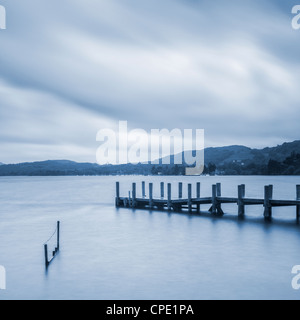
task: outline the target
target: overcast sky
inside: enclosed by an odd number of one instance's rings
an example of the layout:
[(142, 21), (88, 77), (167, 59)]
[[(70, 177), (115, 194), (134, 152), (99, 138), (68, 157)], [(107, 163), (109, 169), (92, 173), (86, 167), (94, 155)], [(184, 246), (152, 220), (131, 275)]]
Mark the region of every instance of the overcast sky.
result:
[(0, 162), (11, 163), (51, 159), (65, 159), (95, 162), (97, 146), (96, 135), (99, 129), (116, 127), (119, 120), (127, 120), (131, 129), (140, 128), (147, 130), (168, 128), (205, 129), (205, 146), (220, 146), (236, 144), (257, 147), (271, 146), (299, 139), (300, 100), (300, 31), (293, 30), (291, 26), (293, 1), (265, 0), (205, 0), (21, 0), (0, 0), (7, 12), (7, 30), (0, 30)]

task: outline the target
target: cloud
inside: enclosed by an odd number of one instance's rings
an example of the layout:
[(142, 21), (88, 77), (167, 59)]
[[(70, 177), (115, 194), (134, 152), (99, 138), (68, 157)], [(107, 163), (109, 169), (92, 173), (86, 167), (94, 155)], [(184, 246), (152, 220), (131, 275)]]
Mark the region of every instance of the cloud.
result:
[[(60, 157), (91, 161), (96, 133), (102, 126), (111, 127), (120, 120), (128, 120), (130, 126), (148, 130), (156, 128), (197, 128), (206, 129), (206, 145), (242, 144), (259, 147), (297, 139), (299, 112), (298, 104), (300, 93), (298, 89), (299, 77), (299, 34), (291, 28), (291, 15), (292, 1), (228, 1), (180, 0), (148, 1), (127, 0), (45, 1), (29, 0), (21, 2), (3, 1), (8, 13), (8, 29), (0, 35), (0, 60), (1, 68), (0, 97), (1, 111), (0, 145), (14, 143), (36, 145), (38, 150), (53, 146), (49, 152), (32, 152), (32, 159), (50, 156), (56, 146), (60, 146)], [(22, 160), (22, 152), (18, 157), (11, 151), (5, 148), (5, 157), (13, 161)], [(16, 130), (12, 134), (12, 128), (21, 127), (23, 132)], [(31, 159), (29, 150), (24, 157)], [(21, 123), (25, 118), (27, 125)]]

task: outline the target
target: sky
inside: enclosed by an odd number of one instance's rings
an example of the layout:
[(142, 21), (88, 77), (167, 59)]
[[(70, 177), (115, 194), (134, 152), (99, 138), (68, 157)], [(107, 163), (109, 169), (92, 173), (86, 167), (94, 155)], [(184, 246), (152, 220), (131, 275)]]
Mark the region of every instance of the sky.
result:
[(300, 31), (292, 28), (292, 8), (298, 1), (260, 0), (91, 0), (21, 0), (0, 0), (0, 4), (6, 8), (7, 30), (0, 30), (0, 162), (7, 163), (61, 159), (67, 159), (82, 162), (96, 162), (96, 152), (100, 142), (96, 142), (97, 131), (107, 128), (117, 129), (119, 121), (127, 121), (130, 129), (140, 128), (150, 132), (151, 129), (205, 129), (205, 146), (245, 145), (257, 149), (299, 139), (300, 99)]

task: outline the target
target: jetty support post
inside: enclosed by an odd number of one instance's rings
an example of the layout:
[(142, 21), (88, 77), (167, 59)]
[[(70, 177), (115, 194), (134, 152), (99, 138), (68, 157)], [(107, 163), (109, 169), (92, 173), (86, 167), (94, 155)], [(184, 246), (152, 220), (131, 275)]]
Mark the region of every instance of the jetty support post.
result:
[(182, 199), (183, 195), (183, 191), (182, 193), (183, 188), (183, 184), (181, 181), (179, 184), (179, 193), (178, 198), (181, 199)]
[(168, 183), (168, 199), (167, 203), (168, 211), (171, 211), (172, 207), (172, 187), (171, 183)]
[(244, 202), (245, 194), (245, 185), (243, 184), (238, 186), (238, 216), (241, 218), (243, 218), (245, 214), (245, 206)]
[(120, 183), (118, 182), (116, 182), (116, 207), (119, 207), (120, 205)]
[[(296, 188), (297, 196), (296, 200), (299, 200), (300, 202), (300, 185), (297, 185)], [(296, 209), (297, 211), (297, 220), (299, 223), (300, 219), (300, 205), (297, 205)]]
[(217, 213), (217, 187), (218, 186), (214, 185), (212, 187), (212, 202), (211, 213), (214, 215), (218, 214)]
[(132, 186), (132, 208), (135, 208), (136, 206), (136, 183), (133, 183)]
[[(201, 193), (201, 184), (199, 181), (197, 184), (196, 198), (199, 199), (200, 199)], [(197, 213), (200, 213), (200, 204), (197, 204)]]
[(217, 197), (221, 197), (221, 183), (217, 183), (216, 185), (217, 191)]
[(192, 211), (192, 184), (188, 184), (188, 212), (191, 213)]
[[(222, 183), (217, 183), (216, 186), (216, 197), (221, 197), (221, 192), (222, 194), (221, 189), (222, 191), (221, 184)], [(217, 201), (217, 214), (221, 216), (225, 215), (224, 214), (224, 213), (221, 207), (221, 203)]]
[(144, 199), (146, 196), (145, 185), (145, 181), (142, 181), (142, 198)]
[(161, 190), (161, 199), (164, 199), (164, 182), (161, 182), (160, 186)]
[(153, 209), (153, 183), (149, 183), (149, 205), (150, 209)]
[(264, 199), (264, 216), (266, 220), (270, 220), (272, 217), (272, 206), (270, 200), (272, 200), (273, 196), (273, 185), (268, 185), (270, 186), (265, 186)]

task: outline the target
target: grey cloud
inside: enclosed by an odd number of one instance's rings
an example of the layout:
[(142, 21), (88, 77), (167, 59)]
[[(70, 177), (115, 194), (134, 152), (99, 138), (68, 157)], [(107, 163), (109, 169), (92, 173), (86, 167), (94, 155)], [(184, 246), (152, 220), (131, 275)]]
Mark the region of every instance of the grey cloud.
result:
[[(91, 147), (94, 143), (89, 124), (91, 114), (103, 125), (127, 119), (132, 127), (153, 128), (205, 128), (207, 143), (212, 145), (237, 144), (247, 144), (253, 146), (272, 144), (279, 136), (282, 141), (297, 139), (297, 126), (294, 119), (300, 118), (297, 103), (300, 94), (298, 89), (299, 77), (299, 34), (292, 29), (290, 23), (293, 1), (244, 1), (150, 0), (111, 0), (107, 1), (85, 0), (48, 1), (28, 0), (20, 2), (12, 0), (5, 3), (9, 17), (9, 29), (0, 35), (1, 51), (0, 55), (1, 75), (4, 90), (14, 86), (16, 90), (33, 91), (44, 99), (36, 101), (35, 109), (31, 109), (25, 100), (25, 115), (30, 123), (40, 133), (36, 139), (30, 133), (26, 138), (14, 136), (18, 141), (55, 145), (60, 139), (49, 133), (53, 129), (65, 138), (65, 143)], [(57, 101), (64, 115), (63, 120), (49, 111), (53, 104), (48, 104), (49, 99)], [(12, 102), (6, 104), (9, 109), (0, 119), (0, 123), (12, 121), (9, 115), (18, 109)], [(0, 132), (0, 141), (7, 142), (12, 138), (8, 126), (3, 126)], [(80, 135), (68, 123), (76, 120), (79, 114), (82, 119)], [(282, 124), (282, 119), (289, 121), (291, 125)], [(41, 119), (44, 112), (49, 119)], [(85, 127), (89, 134), (84, 134)]]

